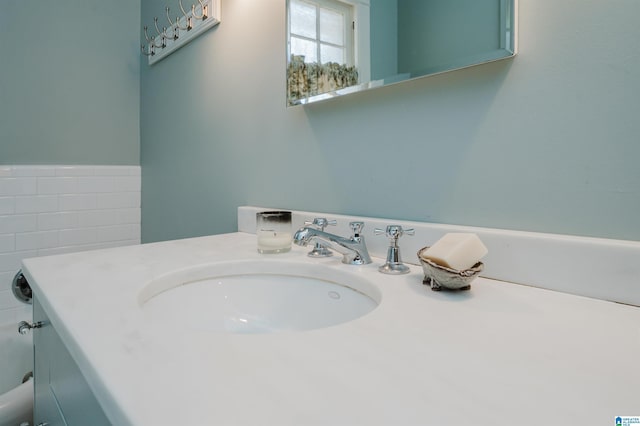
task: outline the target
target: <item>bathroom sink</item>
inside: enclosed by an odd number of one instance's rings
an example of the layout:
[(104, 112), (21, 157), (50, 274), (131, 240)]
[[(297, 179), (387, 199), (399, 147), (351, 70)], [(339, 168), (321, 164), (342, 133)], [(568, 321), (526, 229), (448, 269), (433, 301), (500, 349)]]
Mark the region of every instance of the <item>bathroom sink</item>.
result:
[(302, 331), (332, 326), (354, 320), (374, 310), (380, 301), (380, 293), (374, 285), (347, 267), (340, 266), (340, 270), (316, 264), (273, 260), (250, 260), (206, 264), (169, 273), (148, 283), (139, 294), (138, 302), (142, 309), (145, 320), (159, 325), (217, 332), (242, 333), (268, 333), (284, 331)]

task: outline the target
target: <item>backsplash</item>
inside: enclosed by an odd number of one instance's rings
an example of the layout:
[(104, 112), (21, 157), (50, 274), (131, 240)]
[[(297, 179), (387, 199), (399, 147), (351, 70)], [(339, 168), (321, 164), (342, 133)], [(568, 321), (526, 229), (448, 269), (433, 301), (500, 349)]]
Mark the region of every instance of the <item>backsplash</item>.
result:
[(31, 308), (18, 302), (12, 294), (10, 286), (23, 258), (41, 256), (135, 244), (140, 244), (141, 171), (139, 166), (64, 166), (0, 165), (0, 324), (30, 318)]
[[(347, 223), (356, 220), (365, 222), (364, 234), (370, 255), (382, 259), (386, 257), (389, 241), (387, 237), (374, 235), (374, 228), (384, 229), (389, 224), (400, 225), (404, 228), (414, 228), (416, 235), (402, 238), (399, 243), (403, 260), (407, 263), (419, 264), (417, 253), (420, 248), (432, 244), (449, 232), (475, 232), (490, 251), (483, 259), (485, 266), (481, 276), (497, 280), (548, 289), (567, 293), (640, 306), (640, 288), (638, 281), (640, 274), (640, 241), (616, 240), (464, 226), (423, 222), (416, 222), (293, 210), (292, 222), (294, 229), (318, 216), (337, 220), (337, 226), (331, 227), (330, 232), (340, 235), (352, 235)], [(242, 232), (255, 233), (256, 225), (256, 212), (264, 210), (277, 210), (281, 208), (268, 207), (242, 206), (238, 209), (238, 230)]]

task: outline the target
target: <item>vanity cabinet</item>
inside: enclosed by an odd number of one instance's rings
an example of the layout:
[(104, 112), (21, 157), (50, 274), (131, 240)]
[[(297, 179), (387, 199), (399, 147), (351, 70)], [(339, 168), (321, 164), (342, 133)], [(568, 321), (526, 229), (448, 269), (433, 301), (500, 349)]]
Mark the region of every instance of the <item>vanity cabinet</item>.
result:
[(35, 392), (34, 411), (34, 425), (56, 426), (61, 425), (67, 426), (84, 425), (98, 426), (111, 425), (88, 385), (80, 370), (52, 325), (38, 300), (33, 298), (33, 313), (34, 323), (41, 322), (41, 326), (33, 330), (34, 354), (34, 388)]

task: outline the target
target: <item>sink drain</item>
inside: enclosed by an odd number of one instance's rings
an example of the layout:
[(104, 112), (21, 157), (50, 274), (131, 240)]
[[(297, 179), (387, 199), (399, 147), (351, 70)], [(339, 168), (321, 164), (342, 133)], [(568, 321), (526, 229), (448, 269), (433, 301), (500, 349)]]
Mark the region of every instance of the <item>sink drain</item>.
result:
[(338, 292), (334, 291), (330, 291), (329, 290), (328, 295), (331, 299), (337, 300), (341, 298), (340, 294)]

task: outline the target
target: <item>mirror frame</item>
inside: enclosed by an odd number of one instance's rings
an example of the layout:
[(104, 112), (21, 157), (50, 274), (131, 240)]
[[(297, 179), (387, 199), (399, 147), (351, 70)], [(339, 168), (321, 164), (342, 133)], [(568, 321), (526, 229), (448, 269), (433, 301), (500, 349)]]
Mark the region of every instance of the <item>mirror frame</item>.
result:
[[(476, 60), (466, 56), (460, 63), (454, 63), (441, 69), (435, 68), (407, 73), (410, 77), (394, 79), (387, 77), (373, 81), (370, 80), (327, 92), (290, 101), (289, 96), (289, 71), (292, 59), (290, 52), (290, 16), (289, 11), (290, 0), (285, 1), (286, 12), (286, 70), (285, 74), (286, 84), (286, 102), (288, 107), (299, 105), (305, 105), (373, 89), (397, 84), (468, 68), (488, 63), (513, 58), (518, 54), (518, 0), (501, 0), (500, 34), (502, 35), (499, 49), (478, 54)], [(368, 42), (364, 42), (364, 37), (369, 37), (371, 30), (369, 20), (369, 0), (339, 0), (354, 5), (356, 9), (355, 16), (356, 22), (366, 20), (366, 24), (357, 26), (355, 30), (354, 41), (357, 50), (361, 52), (356, 60), (356, 66), (360, 74), (360, 67), (357, 60), (369, 62), (363, 69), (366, 76), (370, 76), (371, 72), (370, 64), (370, 47)], [(507, 37), (507, 15), (511, 26), (510, 37)], [(357, 9), (358, 4), (364, 4), (367, 10)]]

